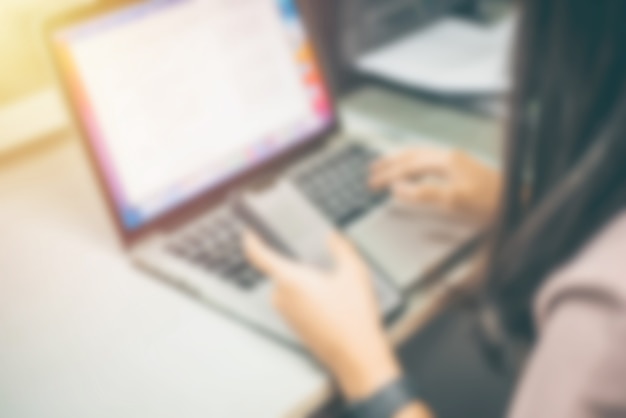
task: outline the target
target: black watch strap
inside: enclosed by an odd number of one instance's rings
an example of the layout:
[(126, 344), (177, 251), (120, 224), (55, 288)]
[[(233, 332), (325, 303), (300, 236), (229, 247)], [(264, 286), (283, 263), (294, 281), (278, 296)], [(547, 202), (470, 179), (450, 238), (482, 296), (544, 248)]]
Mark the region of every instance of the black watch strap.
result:
[(373, 395), (369, 398), (351, 405), (349, 417), (354, 418), (392, 418), (399, 412), (407, 406), (415, 402), (418, 397), (417, 389), (411, 380), (405, 377), (403, 377), (392, 382)]

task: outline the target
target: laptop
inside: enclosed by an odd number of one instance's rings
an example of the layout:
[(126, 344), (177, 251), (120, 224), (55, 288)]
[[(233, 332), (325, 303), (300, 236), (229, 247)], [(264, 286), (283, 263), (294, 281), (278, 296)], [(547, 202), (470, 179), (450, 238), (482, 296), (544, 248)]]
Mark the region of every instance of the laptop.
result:
[(153, 275), (257, 331), (294, 347), (301, 347), (299, 340), (271, 306), (271, 283), (248, 263), (241, 249), (241, 232), (253, 228), (280, 249), (306, 262), (322, 261), (325, 243), (320, 232), (330, 229), (342, 230), (370, 263), (383, 317), (391, 321), (403, 307), (402, 289), (429, 272), (475, 235), (476, 225), (434, 213), (417, 215), (396, 210), (384, 192), (372, 192), (367, 186), (368, 169), (381, 152), (366, 139), (348, 136), (341, 131), (334, 102), (303, 15), (294, 0), (154, 0), (89, 6), (54, 21), (48, 30), (48, 44), (61, 84), (120, 236), (133, 262)]

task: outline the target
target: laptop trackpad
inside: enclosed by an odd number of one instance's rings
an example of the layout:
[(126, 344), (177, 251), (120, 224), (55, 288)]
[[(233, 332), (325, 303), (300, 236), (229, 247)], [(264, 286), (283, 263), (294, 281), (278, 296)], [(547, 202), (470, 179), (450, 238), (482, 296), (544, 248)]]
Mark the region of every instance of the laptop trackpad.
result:
[(409, 211), (400, 209), (392, 204), (388, 204), (372, 213), (348, 229), (347, 233), (365, 255), (402, 289), (415, 283), (427, 274), (462, 244), (472, 238), (479, 229), (475, 223), (448, 215), (439, 214), (432, 211)]

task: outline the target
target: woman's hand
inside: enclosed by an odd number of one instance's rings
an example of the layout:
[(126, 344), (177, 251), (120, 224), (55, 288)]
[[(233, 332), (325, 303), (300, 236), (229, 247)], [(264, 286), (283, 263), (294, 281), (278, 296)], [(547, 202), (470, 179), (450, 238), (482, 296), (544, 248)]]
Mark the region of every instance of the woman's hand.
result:
[(276, 307), (318, 359), (334, 373), (347, 397), (352, 400), (365, 398), (401, 375), (401, 371), (384, 331), (380, 316), (380, 311), (367, 268), (350, 244), (338, 235), (332, 235), (329, 242), (335, 261), (334, 271), (326, 272), (287, 260), (271, 249), (255, 235), (247, 234), (245, 241), (245, 250), (252, 263), (274, 281), (274, 302)]
[(466, 153), (458, 150), (448, 150), (431, 147), (420, 147), (405, 150), (380, 160), (372, 168), (370, 184), (374, 189), (390, 188), (396, 200), (412, 205), (426, 204), (450, 211), (464, 213), (481, 217), (491, 217), (497, 208), (502, 182), (500, 174), (494, 169)]

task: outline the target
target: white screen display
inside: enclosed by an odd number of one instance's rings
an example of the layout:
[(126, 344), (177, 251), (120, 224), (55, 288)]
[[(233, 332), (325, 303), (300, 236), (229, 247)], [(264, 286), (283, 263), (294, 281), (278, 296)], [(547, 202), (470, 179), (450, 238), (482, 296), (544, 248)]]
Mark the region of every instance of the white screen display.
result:
[(59, 42), (65, 49), (67, 75), (72, 81), (73, 94), (90, 135), (90, 143), (94, 147), (127, 227), (135, 228), (192, 197), (325, 128), (332, 118), (328, 96), (302, 26), (291, 1), (262, 0), (180, 0), (176, 1), (157, 1), (110, 15), (60, 34)]

